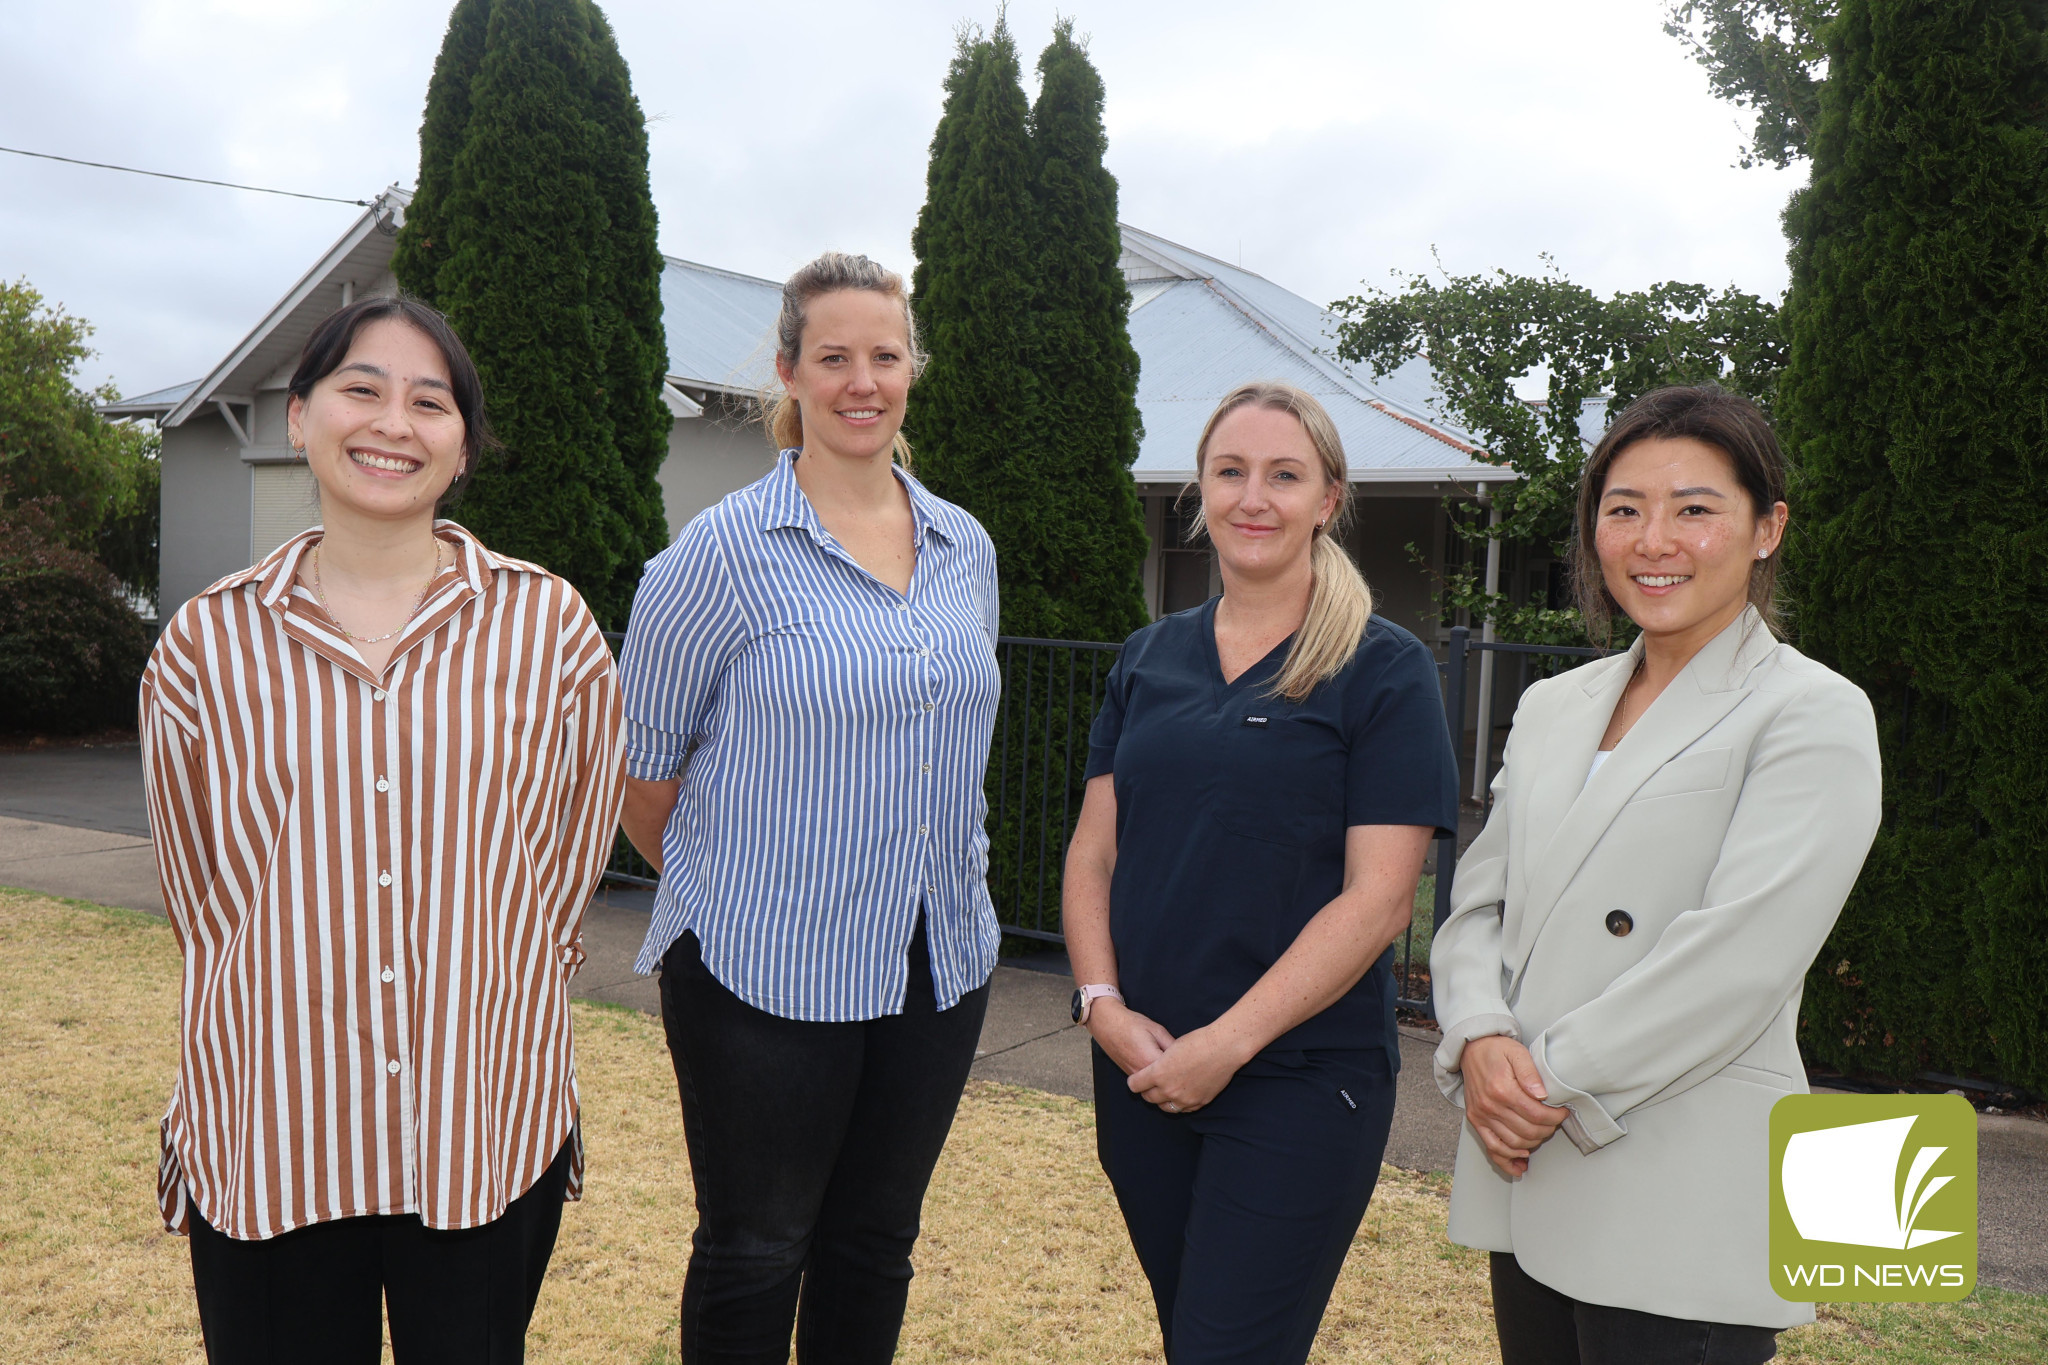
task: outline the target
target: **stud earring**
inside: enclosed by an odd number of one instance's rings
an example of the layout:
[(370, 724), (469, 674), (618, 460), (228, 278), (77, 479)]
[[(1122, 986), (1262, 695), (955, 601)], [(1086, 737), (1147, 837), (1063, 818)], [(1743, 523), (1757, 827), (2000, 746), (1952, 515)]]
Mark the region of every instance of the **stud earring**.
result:
[(1769, 557), (1769, 550), (1760, 550), (1757, 555), (1758, 560), (1763, 560)]

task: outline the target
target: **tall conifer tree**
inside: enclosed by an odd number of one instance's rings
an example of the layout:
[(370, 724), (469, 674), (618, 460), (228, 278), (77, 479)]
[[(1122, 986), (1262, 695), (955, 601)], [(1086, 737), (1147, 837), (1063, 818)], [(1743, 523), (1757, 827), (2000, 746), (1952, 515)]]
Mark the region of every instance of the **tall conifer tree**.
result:
[(452, 16), (423, 121), (421, 179), (393, 264), (402, 285), (446, 311), (477, 361), (504, 457), (481, 466), (456, 515), (494, 549), (536, 561), (570, 579), (606, 625), (622, 626), (642, 562), (665, 543), (648, 413), (659, 397), (666, 348), (649, 342), (646, 328), (660, 326), (652, 205), (646, 189), (646, 141), (609, 28), (588, 0), (461, 0)]
[(2048, 7), (2036, 0), (1927, 5), (1914, 0), (1846, 0), (1832, 29), (1811, 183), (1787, 212), (1795, 275), (1786, 310), (1792, 350), (1778, 405), (1798, 468), (1789, 554), (1802, 645), (1867, 689), (1878, 711), (1885, 762), (1885, 821), (1857, 889), (1809, 980), (1804, 1041), (1811, 1054), (1845, 1068), (1883, 1072), (1976, 1071), (2048, 1091), (2048, 670), (2048, 371), (2039, 354), (2048, 314)]
[(1031, 118), (1035, 197), (1036, 308), (1033, 366), (1042, 397), (1035, 458), (1041, 477), (1061, 490), (1040, 570), (1063, 638), (1117, 641), (1149, 620), (1140, 579), (1148, 547), (1143, 514), (1129, 470), (1138, 453), (1141, 424), (1136, 400), (1139, 360), (1128, 333), (1129, 287), (1121, 268), (1116, 179), (1105, 167), (1104, 84), (1073, 32), (1072, 18), (1062, 18), (1037, 63), (1042, 85)]
[(599, 274), (606, 287), (592, 299), (613, 436), (628, 477), (629, 496), (621, 508), (641, 548), (638, 556), (621, 565), (622, 590), (630, 595), (644, 562), (668, 543), (665, 510), (657, 481), (674, 419), (660, 393), (668, 370), (661, 282), (664, 269), (649, 178), (646, 120), (631, 87), (629, 72), (606, 16), (592, 5), (592, 95), (596, 132), (593, 170), (609, 224), (597, 244)]
[(905, 427), (915, 449), (918, 474), (936, 493), (962, 505), (979, 519), (995, 543), (1000, 567), (1004, 633), (1053, 637), (1061, 633), (1060, 609), (1043, 576), (1052, 525), (1064, 514), (1061, 491), (1041, 466), (1039, 386), (1032, 368), (1037, 352), (1034, 336), (1034, 203), (1028, 117), (1016, 49), (1005, 22), (985, 36), (963, 32), (945, 83), (946, 101), (932, 144), (927, 199), (913, 234), (913, 297), (931, 362), (911, 393)]

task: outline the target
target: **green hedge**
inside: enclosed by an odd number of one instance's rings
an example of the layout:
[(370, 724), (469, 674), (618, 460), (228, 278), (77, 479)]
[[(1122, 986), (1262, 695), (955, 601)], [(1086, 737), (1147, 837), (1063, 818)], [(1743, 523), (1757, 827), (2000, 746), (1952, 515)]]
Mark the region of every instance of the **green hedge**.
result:
[(125, 599), (114, 575), (92, 557), (69, 547), (46, 505), (32, 501), (0, 512), (0, 730), (36, 733), (77, 733), (136, 724), (137, 685), (151, 645), (147, 629)]
[(1986, 1074), (2048, 1093), (2048, 458), (2048, 126), (2048, 6), (2037, 0), (1989, 0), (1933, 6), (1906, 0), (1847, 0), (1829, 34), (1830, 71), (1813, 148), (1812, 182), (1787, 211), (1794, 275), (1786, 312), (1792, 349), (1778, 407), (1798, 469), (1789, 557), (1802, 645), (1864, 687), (1877, 708), (1885, 765), (1885, 819), (1860, 883), (1809, 981), (1801, 1039), (1810, 1056), (1848, 1070), (1901, 1076), (1923, 1070)]

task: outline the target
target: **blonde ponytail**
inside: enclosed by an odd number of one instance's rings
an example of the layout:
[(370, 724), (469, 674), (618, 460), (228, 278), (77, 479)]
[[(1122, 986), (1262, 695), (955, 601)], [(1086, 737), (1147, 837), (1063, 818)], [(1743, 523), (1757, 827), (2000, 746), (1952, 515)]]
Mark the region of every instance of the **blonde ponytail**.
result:
[[(903, 311), (912, 378), (922, 371), (927, 358), (920, 345), (915, 320), (901, 276), (860, 255), (828, 251), (799, 270), (784, 284), (776, 334), (776, 354), (791, 372), (800, 360), (809, 302), (822, 294), (846, 290), (867, 290), (899, 301)], [(801, 448), (804, 442), (801, 408), (794, 396), (785, 388), (763, 394), (769, 437), (778, 450)], [(900, 428), (893, 438), (892, 453), (896, 463), (908, 471), (912, 465), (912, 447)]]
[[(1338, 489), (1338, 501), (1323, 525), (1312, 532), (1311, 560), (1312, 588), (1306, 616), (1270, 689), (1271, 694), (1298, 703), (1344, 668), (1357, 653), (1374, 606), (1368, 582), (1336, 538), (1349, 520), (1351, 505), (1348, 465), (1335, 424), (1319, 401), (1298, 387), (1275, 381), (1255, 381), (1241, 385), (1222, 400), (1205, 425), (1197, 447), (1196, 471), (1199, 482), (1213, 432), (1224, 416), (1241, 407), (1252, 406), (1289, 413), (1299, 422), (1318, 454), (1326, 479)], [(1199, 513), (1195, 530), (1205, 529)]]

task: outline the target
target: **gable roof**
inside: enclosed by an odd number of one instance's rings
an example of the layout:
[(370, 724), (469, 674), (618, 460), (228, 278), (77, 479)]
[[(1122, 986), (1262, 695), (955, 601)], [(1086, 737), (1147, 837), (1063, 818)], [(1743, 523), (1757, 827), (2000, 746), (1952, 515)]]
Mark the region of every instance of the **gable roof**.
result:
[[(1478, 459), (1475, 439), (1435, 411), (1438, 390), (1426, 360), (1417, 359), (1369, 382), (1330, 356), (1335, 315), (1262, 277), (1128, 225), (1121, 225), (1123, 269), (1134, 293), (1129, 330), (1141, 364), (1137, 399), (1146, 429), (1132, 473), (1139, 483), (1178, 483), (1193, 478), (1193, 450), (1209, 414), (1225, 393), (1250, 378), (1280, 379), (1300, 386), (1325, 403), (1344, 441), (1353, 482), (1507, 482), (1517, 478), (1513, 470)], [(172, 427), (216, 403), (247, 404), (257, 388), (289, 366), (318, 322), (342, 304), (343, 288), (389, 287), (389, 263), (411, 194), (394, 185), (383, 192), (207, 377), (103, 406), (108, 416), (153, 417)], [(773, 335), (782, 289), (776, 282), (665, 255), (661, 287), (669, 361), (666, 397), (676, 416), (695, 416), (698, 407), (681, 389), (753, 398), (774, 385)]]
[(1325, 404), (1343, 440), (1353, 482), (1510, 482), (1518, 477), (1512, 469), (1484, 462), (1472, 435), (1434, 412), (1438, 391), (1427, 361), (1417, 358), (1369, 382), (1331, 357), (1336, 318), (1325, 309), (1255, 274), (1130, 226), (1121, 224), (1124, 272), (1133, 292), (1130, 334), (1140, 357), (1138, 400), (1146, 431), (1132, 474), (1141, 483), (1182, 482), (1193, 478), (1194, 450), (1210, 412), (1229, 391), (1249, 379), (1277, 379), (1300, 386)]
[(342, 304), (344, 292), (374, 285), (389, 273), (389, 263), (411, 194), (393, 185), (377, 196), (348, 229), (222, 361), (160, 418), (163, 427), (176, 427), (210, 403), (250, 403), (257, 388), (281, 368), (291, 364), (318, 323)]

